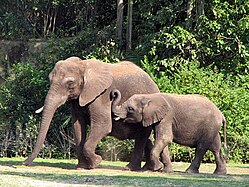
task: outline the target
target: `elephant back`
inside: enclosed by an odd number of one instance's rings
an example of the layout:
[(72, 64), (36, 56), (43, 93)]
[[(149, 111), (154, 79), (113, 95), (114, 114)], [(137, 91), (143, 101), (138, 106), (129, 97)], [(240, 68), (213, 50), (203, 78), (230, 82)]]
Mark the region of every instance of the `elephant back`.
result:
[(122, 96), (121, 103), (122, 103), (130, 97), (135, 94), (143, 94), (158, 93), (160, 92), (158, 87), (148, 74), (136, 65), (134, 63), (127, 61), (121, 61), (121, 62), (114, 64), (109, 64), (111, 65), (111, 69), (113, 76), (113, 86), (121, 92)]

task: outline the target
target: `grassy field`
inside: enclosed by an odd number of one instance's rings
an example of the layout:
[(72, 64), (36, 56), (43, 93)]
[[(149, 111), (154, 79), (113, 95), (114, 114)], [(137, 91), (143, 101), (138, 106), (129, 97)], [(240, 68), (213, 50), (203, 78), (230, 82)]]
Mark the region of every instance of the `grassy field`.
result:
[(125, 171), (121, 169), (128, 163), (122, 162), (113, 162), (103, 161), (99, 167), (93, 170), (74, 170), (76, 160), (37, 159), (35, 161), (29, 168), (22, 165), (23, 158), (0, 158), (0, 186), (9, 187), (22, 186), (29, 187), (33, 186), (38, 187), (57, 186), (55, 187), (96, 186), (146, 186), (150, 187), (155, 186), (157, 187), (162, 186), (190, 186), (194, 187), (196, 186), (207, 187), (214, 186), (212, 187), (225, 186), (223, 187), (235, 186), (240, 187), (245, 186), (249, 187), (249, 164), (228, 164), (228, 174), (220, 176), (214, 175), (212, 173), (215, 168), (215, 164), (201, 164), (200, 174), (186, 174), (182, 172), (189, 166), (189, 163), (173, 163), (174, 173), (169, 174), (158, 172), (137, 172)]

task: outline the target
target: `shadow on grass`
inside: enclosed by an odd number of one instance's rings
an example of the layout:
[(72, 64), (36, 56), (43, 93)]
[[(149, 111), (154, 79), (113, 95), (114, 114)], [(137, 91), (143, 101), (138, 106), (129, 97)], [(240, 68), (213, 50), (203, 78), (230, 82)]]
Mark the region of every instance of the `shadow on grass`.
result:
[[(62, 162), (53, 162), (49, 161), (49, 162), (45, 160), (44, 161), (40, 160), (38, 162), (34, 161), (35, 162), (32, 162), (31, 166), (37, 166), (54, 167), (64, 169), (75, 169), (75, 164)], [(17, 166), (15, 165), (22, 166), (23, 164), (24, 159), (25, 160), (24, 158), (23, 161), (15, 160), (0, 160), (0, 165), (5, 166)], [(28, 165), (27, 167), (29, 167)]]
[(129, 176), (120, 174), (120, 175), (109, 176), (107, 173), (100, 174), (86, 173), (73, 173), (69, 174), (47, 173), (32, 173), (34, 172), (25, 173), (18, 171), (0, 171), (0, 175), (3, 177), (5, 176), (3, 175), (24, 177), (30, 180), (40, 180), (44, 182), (52, 182), (57, 184), (57, 185), (61, 184), (68, 185), (79, 184), (101, 186), (162, 186), (201, 186), (203, 187), (215, 185), (216, 186), (249, 186), (249, 181), (244, 178), (249, 176), (247, 175), (243, 176), (231, 175), (221, 176), (217, 176), (209, 174), (205, 175), (201, 174), (196, 174), (192, 175), (186, 174), (165, 174), (165, 176), (151, 176), (148, 172), (143, 176)]
[[(61, 162), (55, 161), (57, 162), (53, 162), (50, 160), (48, 161), (47, 162), (45, 158), (44, 161), (40, 159), (38, 161), (34, 161), (30, 166), (26, 166), (29, 167), (36, 166), (53, 167), (58, 168), (71, 170), (75, 170), (76, 166), (76, 164), (72, 163)], [(5, 166), (13, 167), (16, 166), (23, 166), (23, 162), (26, 159), (23, 159), (23, 161), (18, 160), (0, 160), (0, 165)], [(108, 169), (123, 170), (123, 167), (121, 166), (115, 166), (107, 164), (102, 164), (97, 167), (99, 168)]]
[(249, 165), (247, 163), (246, 165), (238, 166), (235, 167), (242, 168), (249, 168)]

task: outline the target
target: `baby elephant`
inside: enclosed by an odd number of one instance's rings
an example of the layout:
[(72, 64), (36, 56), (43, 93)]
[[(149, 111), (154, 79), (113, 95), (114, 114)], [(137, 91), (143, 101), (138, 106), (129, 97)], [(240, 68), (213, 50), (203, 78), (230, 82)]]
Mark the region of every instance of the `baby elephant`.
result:
[[(207, 150), (212, 151), (215, 157), (216, 165), (215, 174), (226, 174), (226, 160), (222, 154), (221, 147), (221, 138), (219, 132), (223, 123), (224, 127), (224, 147), (227, 152), (226, 139), (226, 122), (224, 117), (220, 110), (207, 98), (203, 96), (194, 94), (190, 95), (183, 95), (159, 93), (153, 94), (136, 94), (132, 96), (126, 101), (122, 105), (118, 105), (121, 97), (121, 95), (119, 91), (115, 89), (112, 93), (113, 98), (112, 106), (112, 110), (117, 119), (122, 119), (126, 122), (131, 123), (136, 123), (140, 122), (145, 128), (149, 126), (153, 125), (155, 137), (155, 143), (151, 152), (152, 170), (162, 170), (165, 172), (172, 172), (172, 166), (168, 149), (168, 144), (172, 142), (172, 141), (181, 145), (188, 146), (192, 148), (196, 148), (195, 153), (195, 157), (191, 164), (186, 171), (189, 173), (199, 173), (199, 168), (202, 160)], [(159, 161), (160, 154), (162, 157), (162, 162)]]

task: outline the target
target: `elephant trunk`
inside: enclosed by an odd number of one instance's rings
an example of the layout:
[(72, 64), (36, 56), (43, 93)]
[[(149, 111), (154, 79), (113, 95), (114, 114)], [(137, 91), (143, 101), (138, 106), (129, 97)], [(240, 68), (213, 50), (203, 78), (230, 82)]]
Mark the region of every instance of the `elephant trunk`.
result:
[[(22, 163), (27, 166), (31, 164), (32, 162), (37, 156), (44, 142), (52, 119), (57, 108), (66, 102), (66, 98), (62, 97), (54, 96), (56, 95), (49, 92), (46, 97), (43, 111), (42, 116), (42, 120), (38, 136), (34, 149), (30, 156)], [(60, 99), (57, 99), (58, 98)]]

